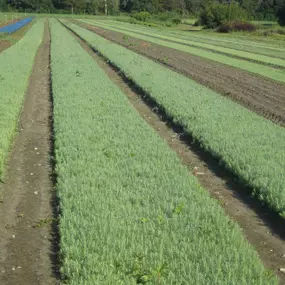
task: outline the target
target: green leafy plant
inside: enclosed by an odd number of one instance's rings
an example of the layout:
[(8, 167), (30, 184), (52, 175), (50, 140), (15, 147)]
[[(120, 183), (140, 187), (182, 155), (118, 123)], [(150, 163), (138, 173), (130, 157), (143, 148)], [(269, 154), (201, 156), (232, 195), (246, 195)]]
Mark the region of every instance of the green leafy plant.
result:
[[(55, 20), (51, 19), (51, 55), (52, 89), (54, 100), (54, 118), (55, 144), (58, 179), (57, 190), (61, 205), (61, 216), (60, 223), (62, 264), (61, 273), (67, 277), (67, 283), (79, 285), (86, 284), (154, 284), (158, 285), (179, 284), (208, 284), (210, 279), (211, 284), (277, 285), (277, 278), (268, 280), (263, 266), (253, 248), (245, 240), (236, 224), (229, 225), (229, 219), (216, 201), (201, 187), (176, 155), (146, 122), (137, 113), (128, 102), (127, 98), (69, 32)], [(144, 83), (144, 89), (149, 88), (154, 97), (159, 95), (164, 105), (166, 97), (174, 104), (182, 101), (189, 114), (188, 101), (199, 105), (197, 119), (205, 106), (196, 100), (204, 96), (204, 92), (196, 93), (197, 86), (188, 89), (189, 79), (182, 79), (173, 73), (167, 74), (167, 81), (161, 81), (161, 77), (165, 78), (163, 67), (136, 55), (130, 55), (128, 50), (113, 44), (94, 34), (71, 23), (66, 23), (93, 47), (108, 56), (112, 62), (117, 61), (123, 66), (128, 67), (130, 77)], [(107, 159), (103, 151), (105, 147), (116, 155), (111, 159)], [(167, 210), (177, 217), (170, 219), (164, 213), (160, 224), (158, 218)], [(217, 103), (223, 115), (225, 111), (222, 102)], [(219, 99), (211, 93), (207, 96), (214, 101)], [(81, 78), (76, 77), (74, 69), (80, 70)], [(173, 214), (172, 211), (175, 207), (180, 214)], [(148, 222), (142, 223), (141, 218), (147, 218)], [(207, 110), (208, 116), (213, 116), (212, 111)], [(181, 201), (186, 201), (182, 211)], [(135, 157), (130, 157), (129, 153), (135, 153)], [(216, 120), (215, 115), (210, 121)]]

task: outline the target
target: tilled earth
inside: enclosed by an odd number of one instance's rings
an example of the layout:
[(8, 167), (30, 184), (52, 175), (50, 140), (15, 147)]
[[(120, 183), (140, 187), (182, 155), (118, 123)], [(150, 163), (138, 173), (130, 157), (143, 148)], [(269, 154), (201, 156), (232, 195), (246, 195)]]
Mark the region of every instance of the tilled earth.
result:
[(191, 78), (197, 82), (206, 86), (225, 96), (229, 97), (247, 108), (272, 121), (283, 126), (285, 125), (285, 85), (266, 78), (260, 77), (250, 73), (213, 61), (201, 58), (197, 56), (170, 48), (162, 46), (132, 37), (127, 37), (122, 33), (111, 31), (100, 27), (96, 27), (78, 22), (76, 23), (104, 37), (105, 38), (159, 62), (184, 75)]

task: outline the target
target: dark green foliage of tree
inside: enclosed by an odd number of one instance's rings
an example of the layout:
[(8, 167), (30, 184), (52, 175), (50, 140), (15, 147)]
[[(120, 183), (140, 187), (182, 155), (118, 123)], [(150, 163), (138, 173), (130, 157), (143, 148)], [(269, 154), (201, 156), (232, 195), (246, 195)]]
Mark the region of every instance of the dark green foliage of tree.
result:
[(227, 22), (235, 20), (246, 20), (247, 18), (247, 14), (245, 10), (236, 2), (228, 3), (217, 3), (213, 3), (205, 6), (202, 11), (200, 15), (200, 24), (208, 28), (215, 28)]
[(209, 8), (216, 3), (227, 5), (238, 5), (246, 11), (247, 17), (248, 19), (271, 20), (275, 20), (278, 13), (278, 17), (280, 20), (280, 14), (284, 13), (282, 6), (285, 0), (105, 0), (24, 0), (0, 0), (0, 9), (4, 11), (10, 8), (16, 9), (19, 11), (25, 11), (46, 12), (57, 13), (55, 12), (66, 13), (83, 13), (94, 14), (105, 13), (105, 1), (107, 5), (107, 14), (117, 14), (121, 11), (126, 13), (146, 11), (152, 14), (155, 14), (169, 12), (185, 16), (191, 14), (197, 16), (203, 11), (205, 13), (209, 13)]
[(279, 8), (278, 6), (277, 13), (277, 15), (276, 13), (278, 20), (278, 21), (281, 26), (285, 26), (285, 3), (283, 3), (283, 6), (282, 4)]

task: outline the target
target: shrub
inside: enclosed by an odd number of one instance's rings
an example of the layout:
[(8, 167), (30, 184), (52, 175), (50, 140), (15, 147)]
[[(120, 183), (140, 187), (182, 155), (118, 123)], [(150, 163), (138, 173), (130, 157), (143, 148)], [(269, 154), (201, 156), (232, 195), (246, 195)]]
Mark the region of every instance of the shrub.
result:
[(140, 21), (145, 22), (149, 19), (151, 18), (151, 14), (148, 12), (138, 12), (140, 13), (135, 13), (130, 16), (134, 17), (136, 20)]
[(134, 18), (130, 18), (129, 21), (129, 23), (134, 24), (138, 23), (136, 22), (138, 21)]
[(171, 19), (171, 15), (168, 13), (160, 13), (156, 15), (155, 18), (160, 21), (167, 21)]
[(233, 3), (227, 4), (212, 3), (204, 7), (200, 15), (199, 20), (200, 24), (206, 27), (207, 28), (215, 28), (221, 25), (226, 22), (236, 20), (245, 20), (247, 17), (247, 13), (238, 3), (234, 2)]
[(237, 21), (230, 21), (223, 24), (217, 29), (217, 31), (222, 33), (226, 33), (234, 31), (245, 31), (252, 32), (256, 30), (256, 26), (253, 24), (249, 22), (241, 21), (235, 20)]
[(280, 26), (285, 26), (285, 3), (283, 6), (278, 9), (276, 15), (278, 19), (278, 24), (279, 22)]
[(200, 25), (200, 21), (198, 20), (196, 21), (195, 21), (193, 25), (194, 27), (198, 27)]
[(171, 20), (173, 22), (171, 23), (177, 24), (175, 25), (181, 24), (182, 21), (181, 18), (177, 17), (175, 17)]

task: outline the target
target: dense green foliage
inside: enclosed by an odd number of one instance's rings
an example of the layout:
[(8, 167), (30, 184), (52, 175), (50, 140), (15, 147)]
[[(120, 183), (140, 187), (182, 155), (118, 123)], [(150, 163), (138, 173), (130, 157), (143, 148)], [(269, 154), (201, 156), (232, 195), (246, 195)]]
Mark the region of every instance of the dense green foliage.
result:
[(208, 28), (215, 28), (226, 22), (236, 20), (246, 20), (247, 16), (247, 14), (245, 10), (236, 2), (234, 2), (229, 4), (215, 3), (215, 2), (205, 6), (200, 15), (200, 24)]
[(285, 2), (277, 11), (277, 15), (278, 21), (281, 26), (285, 26)]
[[(96, 14), (101, 13), (116, 14), (120, 11), (130, 13), (134, 11), (138, 12), (142, 11), (146, 11), (152, 14), (157, 14), (163, 12), (171, 11), (184, 16), (191, 14), (198, 15), (202, 9), (215, 2), (211, 0), (7, 0), (0, 0), (0, 10), (6, 10), (10, 9), (9, 7), (23, 11), (25, 10), (30, 11), (50, 13), (50, 12), (57, 13), (81, 13)], [(237, 1), (229, 0), (215, 0), (220, 3), (228, 3), (237, 2), (242, 8), (246, 10), (248, 17), (259, 19), (266, 19), (271, 20), (275, 19), (275, 15), (276, 11), (285, 0), (235, 0)]]
[(149, 12), (144, 11), (142, 12), (132, 14), (132, 18), (133, 16), (136, 20), (145, 22), (146, 21), (149, 19), (150, 19), (151, 15)]
[(183, 166), (177, 156), (134, 110), (123, 93), (114, 85), (103, 71), (68, 32), (54, 19), (51, 23), (51, 63), (54, 106), (55, 147), (58, 180), (57, 187), (61, 205), (60, 233), (61, 237), (61, 252), (63, 259), (62, 273), (67, 277), (66, 283), (75, 285), (144, 284), (187, 284), (248, 285), (277, 284), (276, 278), (263, 268), (256, 254), (244, 239), (239, 229), (224, 213), (220, 206), (198, 183), (194, 176), (189, 175), (189, 170)]
[(218, 158), (244, 183), (250, 185), (260, 200), (264, 201), (275, 210), (285, 216), (285, 193), (284, 189), (285, 179), (284, 173), (285, 165), (285, 129), (263, 118), (225, 97), (220, 95), (209, 89), (142, 56), (119, 45), (113, 43), (89, 31), (72, 24), (73, 29), (96, 49), (104, 55), (141, 88), (157, 101), (174, 121), (180, 124), (208, 151)]
[(19, 116), (26, 91), (29, 77), (37, 50), (42, 40), (43, 32), (43, 21), (37, 21), (20, 41), (8, 49), (0, 53), (0, 86), (1, 90), (0, 95), (0, 154), (0, 178), (3, 173), (4, 164), (14, 137), (16, 133)]
[[(83, 22), (99, 26), (116, 31), (151, 42), (186, 52), (225, 64), (239, 68), (281, 82), (285, 82), (285, 70), (263, 65), (262, 63), (266, 63), (278, 65), (284, 68), (285, 64), (284, 59), (274, 58), (244, 51), (239, 51), (216, 45), (212, 45), (191, 40), (191, 36), (188, 40), (176, 38), (175, 41), (171, 35), (165, 35), (153, 30), (148, 32), (142, 31), (142, 27), (134, 26), (131, 28), (124, 27), (130, 24), (123, 23), (112, 25), (108, 24), (108, 21), (99, 21), (81, 20)], [(261, 64), (249, 61), (251, 60), (260, 61)], [(246, 59), (246, 60), (235, 58), (238, 57)]]

